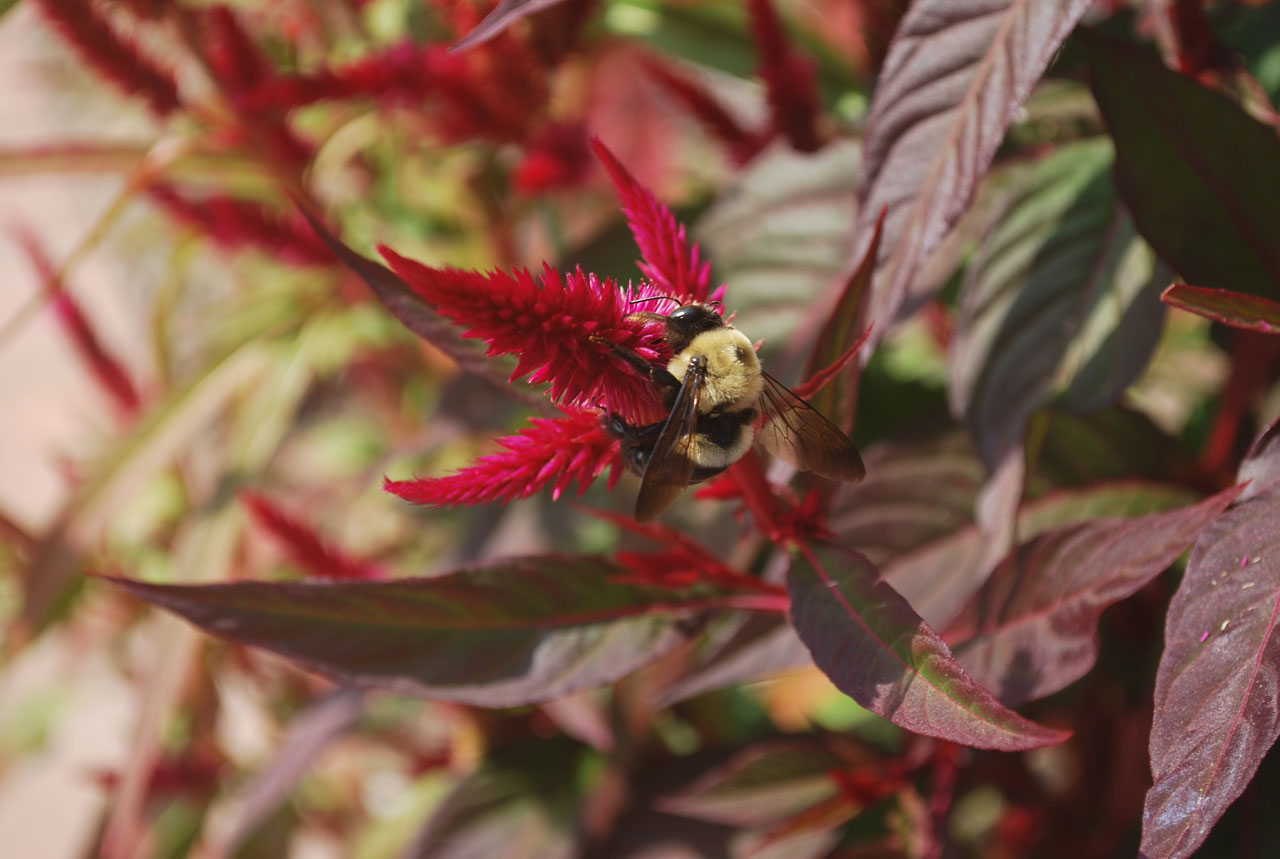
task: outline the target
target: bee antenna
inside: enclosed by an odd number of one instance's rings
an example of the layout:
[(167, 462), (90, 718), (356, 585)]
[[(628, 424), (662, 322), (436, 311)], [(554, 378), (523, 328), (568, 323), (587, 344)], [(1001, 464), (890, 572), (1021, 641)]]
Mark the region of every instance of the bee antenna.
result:
[(673, 297), (664, 295), (650, 297), (632, 300), (628, 303), (631, 305), (662, 300), (669, 300), (680, 304), (679, 300)]

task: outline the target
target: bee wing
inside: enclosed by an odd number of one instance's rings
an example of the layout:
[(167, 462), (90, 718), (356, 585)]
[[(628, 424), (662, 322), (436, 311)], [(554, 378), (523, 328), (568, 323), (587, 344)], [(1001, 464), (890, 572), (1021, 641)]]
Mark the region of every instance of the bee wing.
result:
[(810, 405), (768, 374), (764, 373), (764, 384), (760, 400), (765, 422), (757, 432), (756, 441), (770, 453), (796, 468), (830, 479), (854, 482), (864, 478), (865, 469), (859, 454), (854, 445), (844, 433)]
[(638, 522), (649, 522), (668, 507), (691, 482), (695, 464), (686, 453), (695, 429), (704, 373), (700, 367), (691, 362), (670, 413), (655, 444), (645, 469), (636, 503), (635, 518)]

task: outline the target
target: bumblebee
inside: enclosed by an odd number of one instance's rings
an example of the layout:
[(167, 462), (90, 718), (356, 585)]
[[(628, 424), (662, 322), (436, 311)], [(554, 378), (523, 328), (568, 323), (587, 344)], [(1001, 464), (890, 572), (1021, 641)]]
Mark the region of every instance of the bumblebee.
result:
[(634, 516), (640, 522), (650, 521), (670, 505), (687, 486), (720, 474), (746, 454), (755, 443), (792, 466), (833, 480), (858, 481), (866, 472), (857, 450), (845, 434), (802, 399), (762, 370), (751, 341), (706, 304), (685, 304), (668, 315), (638, 312), (635, 317), (664, 323), (664, 339), (673, 356), (665, 368), (655, 366), (631, 350), (613, 345), (614, 353), (659, 387), (668, 418), (645, 426), (630, 425), (617, 414), (606, 415), (605, 428), (620, 440), (623, 463), (642, 478)]

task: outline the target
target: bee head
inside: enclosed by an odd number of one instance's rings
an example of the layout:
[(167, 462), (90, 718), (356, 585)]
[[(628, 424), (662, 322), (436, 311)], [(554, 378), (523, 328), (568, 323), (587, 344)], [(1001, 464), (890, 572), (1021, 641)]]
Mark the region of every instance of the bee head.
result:
[(666, 322), (669, 332), (674, 332), (687, 342), (703, 332), (725, 327), (725, 323), (719, 314), (709, 306), (701, 304), (688, 304), (680, 307), (669, 315)]

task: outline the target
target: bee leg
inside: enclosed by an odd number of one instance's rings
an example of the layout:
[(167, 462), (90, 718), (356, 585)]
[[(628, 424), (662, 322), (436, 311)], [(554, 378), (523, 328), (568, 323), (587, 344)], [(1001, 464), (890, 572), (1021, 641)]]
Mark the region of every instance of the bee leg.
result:
[(679, 390), (681, 386), (681, 381), (664, 368), (652, 364), (633, 350), (611, 343), (602, 337), (594, 335), (589, 339), (609, 347), (613, 354), (627, 363), (640, 374), (652, 382), (674, 390)]

